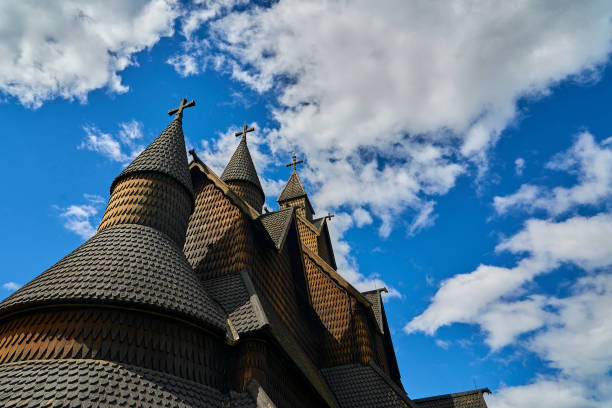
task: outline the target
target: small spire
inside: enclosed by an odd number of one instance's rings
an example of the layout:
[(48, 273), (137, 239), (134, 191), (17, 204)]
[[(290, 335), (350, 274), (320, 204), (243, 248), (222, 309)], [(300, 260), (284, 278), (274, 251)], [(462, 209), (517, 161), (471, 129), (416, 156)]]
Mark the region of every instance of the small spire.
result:
[(288, 167), (292, 166), (293, 168), (293, 172), (296, 172), (298, 163), (299, 164), (303, 164), (304, 162), (303, 160), (299, 160), (299, 161), (296, 160), (297, 158), (295, 154), (295, 152), (292, 157), (292, 162), (286, 165), (286, 167)]
[(236, 137), (241, 136), (242, 136), (241, 141), (245, 141), (246, 143), (246, 136), (248, 132), (252, 132), (255, 130), (254, 127), (248, 128), (247, 124), (245, 123), (243, 126), (243, 131), (239, 132), (236, 132), (235, 135)]

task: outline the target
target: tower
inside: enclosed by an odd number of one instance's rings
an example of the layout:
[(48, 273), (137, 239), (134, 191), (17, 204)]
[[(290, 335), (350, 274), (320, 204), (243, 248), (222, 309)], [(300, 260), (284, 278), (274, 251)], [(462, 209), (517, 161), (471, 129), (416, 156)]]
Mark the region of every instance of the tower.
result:
[(254, 131), (254, 128), (250, 128), (245, 124), (242, 132), (237, 132), (235, 136), (241, 136), (241, 139), (233, 155), (221, 176), (221, 180), (228, 184), (240, 197), (259, 213), (260, 213), (265, 200), (265, 196), (247, 145), (247, 133)]
[(314, 211), (305, 190), (297, 173), (297, 165), (303, 163), (303, 160), (296, 161), (296, 155), (292, 155), (292, 163), (286, 165), (286, 167), (293, 167), (292, 173), (280, 195), (277, 201), (281, 208), (295, 207), (297, 212), (311, 222), (313, 219)]

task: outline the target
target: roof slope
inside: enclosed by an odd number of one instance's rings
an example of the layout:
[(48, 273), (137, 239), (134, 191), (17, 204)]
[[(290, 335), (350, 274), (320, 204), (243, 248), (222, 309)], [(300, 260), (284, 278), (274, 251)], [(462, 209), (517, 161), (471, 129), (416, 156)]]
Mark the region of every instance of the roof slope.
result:
[(291, 222), (294, 210), (292, 207), (261, 215), (259, 219), (278, 249), (281, 248), (287, 235)]
[(0, 365), (0, 405), (8, 407), (88, 406), (139, 407), (182, 407), (186, 408), (225, 407), (244, 408), (257, 406), (248, 393), (232, 393), (225, 395), (213, 388), (164, 373), (128, 365), (96, 360), (33, 360), (23, 362)]
[(187, 162), (186, 151), (182, 127), (182, 115), (177, 115), (174, 119), (159, 136), (126, 167), (113, 182), (110, 189), (111, 194), (116, 183), (126, 175), (144, 172), (155, 172), (165, 174), (171, 177), (185, 187), (189, 193), (193, 196), (193, 188)]
[(230, 321), (239, 335), (262, 328), (268, 324), (268, 319), (261, 305), (259, 298), (249, 277), (247, 271), (213, 278), (204, 281), (203, 284), (208, 294), (219, 303), (228, 315)]
[(372, 309), (376, 318), (376, 320), (379, 326), (381, 333), (384, 333), (384, 328), (382, 308), (383, 308), (381, 294), (382, 291), (387, 292), (389, 291), (385, 288), (377, 289), (371, 291), (361, 292), (364, 296), (372, 305)]
[(60, 261), (14, 293), (0, 304), (0, 312), (13, 310), (19, 307), (44, 304), (79, 303), (103, 303), (140, 305), (170, 314), (176, 313), (225, 330), (225, 318), (223, 313), (207, 294), (178, 246), (166, 235), (153, 228), (134, 224), (112, 226), (98, 233)]
[(373, 363), (371, 361), (368, 365), (350, 364), (324, 369), (323, 368), (322, 372), (342, 408), (368, 408), (372, 407), (387, 408), (415, 408), (415, 406), (405, 393)]
[(477, 389), (458, 393), (435, 396), (431, 397), (412, 400), (418, 408), (487, 408), (487, 406), (483, 396), (484, 393), (492, 393), (488, 388)]
[(221, 176), (221, 180), (225, 182), (232, 181), (245, 181), (253, 183), (263, 194), (263, 190), (254, 165), (247, 145), (246, 138), (243, 137), (240, 142), (237, 148)]
[(301, 197), (306, 196), (306, 192), (296, 171), (293, 171), (286, 185), (279, 196), (277, 202), (281, 202)]

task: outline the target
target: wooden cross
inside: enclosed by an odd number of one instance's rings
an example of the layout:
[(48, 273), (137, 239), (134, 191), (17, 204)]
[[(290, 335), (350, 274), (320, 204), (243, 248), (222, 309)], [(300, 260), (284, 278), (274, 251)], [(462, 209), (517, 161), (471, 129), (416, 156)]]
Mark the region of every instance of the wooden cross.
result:
[(250, 132), (254, 131), (254, 128), (252, 127), (249, 129), (246, 123), (245, 123), (243, 127), (243, 131), (239, 132), (236, 132), (235, 135), (236, 137), (241, 136), (242, 136), (242, 138), (246, 140), (246, 136), (248, 132)]
[(328, 215), (323, 218), (329, 219), (330, 222), (332, 217), (333, 218), (335, 215), (328, 212)]
[(168, 113), (170, 115), (177, 113), (177, 116), (181, 116), (182, 114), (183, 109), (190, 107), (195, 106), (195, 101), (193, 100), (187, 103), (187, 99), (183, 98), (182, 99), (179, 106), (180, 107), (169, 110)]
[(297, 165), (303, 163), (303, 160), (296, 161), (296, 157), (295, 153), (292, 157), (292, 163), (287, 164), (286, 167), (294, 166), (293, 167), (293, 171), (296, 171)]

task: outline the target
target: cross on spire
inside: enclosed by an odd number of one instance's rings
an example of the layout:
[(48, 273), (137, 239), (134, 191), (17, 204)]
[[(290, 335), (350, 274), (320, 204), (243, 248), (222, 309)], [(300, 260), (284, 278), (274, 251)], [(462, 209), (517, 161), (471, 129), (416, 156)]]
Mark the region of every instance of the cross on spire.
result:
[(247, 124), (245, 123), (241, 132), (236, 132), (235, 135), (236, 137), (241, 136), (242, 136), (242, 139), (246, 140), (246, 136), (248, 132), (251, 132), (255, 130), (254, 127), (248, 128)]
[(183, 109), (190, 107), (195, 106), (195, 101), (193, 100), (187, 103), (187, 99), (183, 98), (182, 99), (179, 106), (180, 107), (169, 110), (167, 114), (172, 115), (176, 113), (178, 117), (182, 116)]
[(328, 219), (329, 219), (330, 222), (332, 217), (333, 218), (335, 215), (328, 212), (328, 215), (327, 215), (323, 218)]
[(298, 164), (302, 164), (303, 162), (303, 160), (299, 160), (299, 161), (296, 160), (297, 158), (295, 154), (293, 154), (292, 159), (292, 163), (287, 164), (286, 167), (290, 167), (291, 166), (293, 167), (293, 171), (296, 171), (297, 167)]

